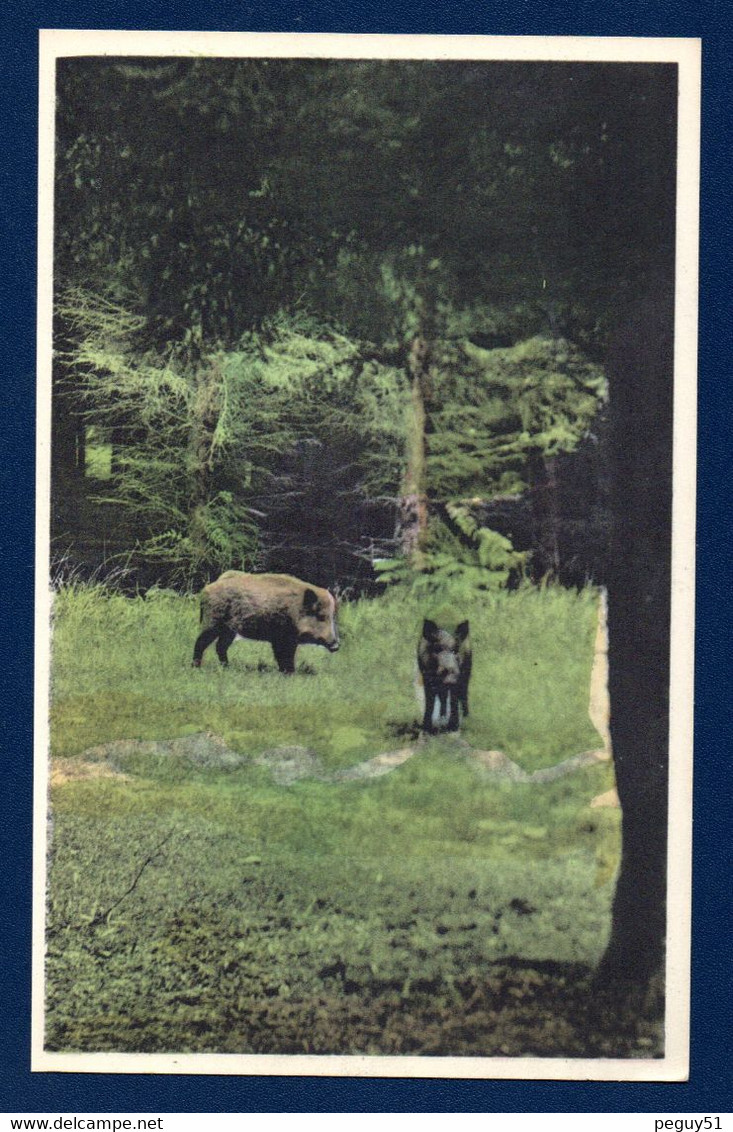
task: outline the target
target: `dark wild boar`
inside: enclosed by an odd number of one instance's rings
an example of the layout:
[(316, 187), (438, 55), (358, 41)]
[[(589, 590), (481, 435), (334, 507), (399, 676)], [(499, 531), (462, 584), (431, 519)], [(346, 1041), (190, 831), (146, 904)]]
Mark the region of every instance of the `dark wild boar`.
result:
[(459, 704), (464, 716), (468, 716), (468, 686), (471, 673), (472, 659), (468, 621), (461, 622), (453, 632), (439, 628), (435, 621), (426, 618), (418, 648), (418, 666), (424, 689), (424, 715), (422, 727), (425, 732), (431, 733), (435, 730), (434, 713), (437, 701), (441, 717), (448, 715), (447, 730), (452, 731), (459, 730)]
[(295, 657), (297, 646), (307, 644), (320, 645), (335, 653), (339, 647), (335, 598), (328, 590), (314, 586), (289, 575), (273, 574), (252, 574), (228, 570), (202, 591), (201, 614), (202, 630), (195, 642), (193, 660), (194, 667), (200, 667), (205, 649), (216, 640), (216, 653), (222, 665), (227, 666), (227, 651), (235, 639), (249, 639), (270, 642), (280, 671), (289, 675), (295, 671)]

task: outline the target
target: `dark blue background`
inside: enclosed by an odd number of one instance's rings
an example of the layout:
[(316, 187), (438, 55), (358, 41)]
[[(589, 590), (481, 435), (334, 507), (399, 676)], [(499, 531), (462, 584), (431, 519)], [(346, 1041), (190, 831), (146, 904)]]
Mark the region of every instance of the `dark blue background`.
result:
[[(713, 0), (685, 4), (662, 0), (574, 0), (517, 0), (500, 5), (428, 0), (401, 8), (386, 0), (356, 0), (351, 4), (210, 0), (205, 4), (163, 3), (159, 0), (11, 2), (2, 9), (0, 216), (4, 245), (0, 283), (3, 328), (0, 504), (3, 526), (2, 580), (5, 687), (0, 691), (3, 763), (0, 894), (3, 947), (0, 968), (0, 1111), (88, 1112), (95, 1111), (372, 1112), (633, 1111), (700, 1113), (731, 1110), (730, 877), (730, 695), (729, 662), (731, 569), (730, 472), (731, 307), (728, 290), (731, 257), (731, 108), (733, 39), (726, 7)], [(40, 27), (476, 34), (700, 36), (703, 40), (703, 129), (698, 554), (697, 687), (695, 792), (694, 949), (691, 1082), (664, 1084), (214, 1077), (30, 1073), (30, 895), (31, 891), (34, 488), (37, 34)]]

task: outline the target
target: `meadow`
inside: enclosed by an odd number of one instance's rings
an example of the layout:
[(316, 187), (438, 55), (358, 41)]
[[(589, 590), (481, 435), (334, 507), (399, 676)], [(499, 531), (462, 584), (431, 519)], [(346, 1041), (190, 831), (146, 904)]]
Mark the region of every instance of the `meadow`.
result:
[[(238, 641), (230, 651), (230, 668), (222, 671), (211, 648), (200, 670), (190, 668), (199, 615), (196, 599), (157, 589), (132, 599), (99, 586), (67, 586), (56, 593), (53, 606), (50, 739), (52, 768), (47, 934), (46, 1049), (67, 1051), (588, 1056), (650, 1056), (659, 1052), (658, 1036), (603, 1013), (589, 982), (606, 942), (619, 848), (619, 810), (590, 808), (590, 800), (613, 787), (612, 764), (600, 761), (548, 782), (516, 782), (489, 774), (472, 752), (498, 749), (529, 773), (602, 745), (587, 715), (599, 594), (552, 587), (481, 596), (457, 612), (470, 619), (474, 656), (470, 714), (459, 735), (418, 740), (414, 655), (424, 612), (409, 598), (393, 595), (341, 605), (341, 651), (301, 648), (295, 677), (280, 676), (268, 645)], [(383, 777), (337, 777), (380, 753), (410, 747), (413, 755)], [(282, 749), (300, 754), (312, 771), (286, 784), (272, 772)]]

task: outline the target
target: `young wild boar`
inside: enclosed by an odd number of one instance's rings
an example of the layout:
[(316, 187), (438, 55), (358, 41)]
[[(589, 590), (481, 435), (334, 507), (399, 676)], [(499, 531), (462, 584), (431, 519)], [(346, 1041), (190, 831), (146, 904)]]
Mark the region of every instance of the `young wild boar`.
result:
[(297, 646), (307, 644), (322, 645), (333, 653), (340, 647), (336, 620), (336, 601), (329, 591), (309, 584), (291, 576), (278, 574), (251, 574), (228, 570), (215, 581), (204, 588), (201, 599), (201, 622), (203, 627), (194, 645), (193, 666), (200, 667), (205, 648), (215, 641), (217, 654), (222, 665), (227, 666), (227, 651), (235, 639), (250, 639), (270, 642), (280, 671), (289, 675), (295, 671), (295, 655)]
[(458, 625), (454, 632), (439, 628), (435, 621), (426, 618), (418, 648), (418, 666), (424, 689), (424, 715), (422, 727), (425, 732), (431, 733), (435, 730), (434, 715), (436, 700), (439, 705), (441, 718), (448, 715), (447, 729), (451, 731), (459, 730), (459, 703), (465, 717), (468, 713), (468, 686), (471, 673), (472, 655), (469, 637), (469, 622), (464, 621)]

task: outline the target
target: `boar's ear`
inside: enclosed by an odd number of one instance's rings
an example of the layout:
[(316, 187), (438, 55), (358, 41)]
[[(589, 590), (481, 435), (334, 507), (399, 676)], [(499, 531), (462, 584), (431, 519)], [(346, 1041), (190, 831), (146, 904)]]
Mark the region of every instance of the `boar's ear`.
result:
[(433, 620), (425, 619), (423, 625), (422, 636), (429, 641), (435, 639), (439, 631), (437, 624)]
[(319, 599), (315, 591), (309, 588), (306, 588), (303, 596), (303, 608), (306, 613), (313, 613), (319, 607)]
[(455, 636), (457, 643), (461, 643), (468, 637), (469, 631), (469, 621), (465, 620), (458, 625), (455, 632)]

